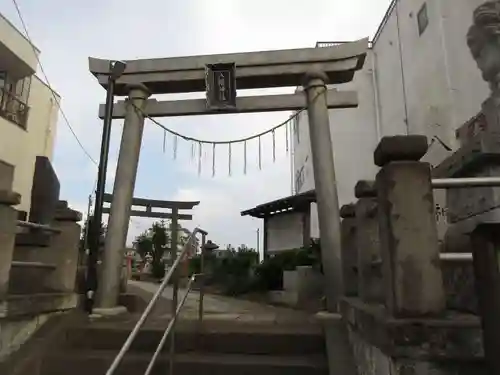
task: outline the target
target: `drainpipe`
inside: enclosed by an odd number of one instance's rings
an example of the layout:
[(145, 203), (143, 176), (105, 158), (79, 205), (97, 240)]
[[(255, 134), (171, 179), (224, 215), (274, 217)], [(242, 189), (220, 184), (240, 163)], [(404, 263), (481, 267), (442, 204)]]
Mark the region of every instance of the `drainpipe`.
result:
[(52, 118), (54, 106), (54, 100), (55, 99), (51, 98), (49, 100), (49, 104), (47, 120), (47, 124), (45, 132), (44, 146), (43, 151), (43, 155), (47, 157), (51, 160), (52, 160), (52, 151), (49, 157), (47, 147), (48, 149), (48, 144), (49, 138), (52, 132), (51, 126), (52, 124)]
[(374, 94), (375, 117), (376, 125), (376, 131), (377, 143), (379, 142), (382, 136), (381, 124), (380, 111), (380, 105), (379, 98), (378, 83), (376, 67), (376, 53), (372, 45), (372, 62), (371, 66), (372, 72), (372, 83)]
[(453, 89), (449, 65), (448, 52), (444, 25), (445, 17), (444, 13), (443, 0), (438, 0), (437, 4), (439, 16), (439, 23), (440, 35), (441, 47), (443, 55), (443, 60), (446, 80), (447, 82), (449, 106), (451, 117), (451, 127), (447, 125), (447, 133), (450, 138), (447, 141), (448, 144), (454, 144), (454, 127), (458, 125), (456, 111), (454, 104), (454, 89)]

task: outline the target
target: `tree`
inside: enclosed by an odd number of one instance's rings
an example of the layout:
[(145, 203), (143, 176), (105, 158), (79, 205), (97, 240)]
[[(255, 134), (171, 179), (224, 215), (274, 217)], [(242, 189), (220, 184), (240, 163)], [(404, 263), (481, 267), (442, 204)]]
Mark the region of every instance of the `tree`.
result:
[(152, 239), (150, 236), (149, 230), (144, 231), (144, 232), (137, 236), (133, 244), (137, 252), (141, 257), (143, 259), (145, 258), (146, 254), (154, 252), (153, 251), (153, 246)]
[(150, 253), (152, 257), (152, 270), (155, 277), (161, 278), (164, 274), (164, 265), (162, 259), (165, 251), (170, 241), (170, 233), (168, 229), (168, 222), (163, 220), (159, 222), (154, 222), (152, 226), (135, 238), (134, 246), (141, 257), (144, 259), (146, 254)]
[(170, 239), (170, 235), (167, 230), (166, 222), (162, 220), (161, 222), (154, 222), (150, 230), (151, 232), (151, 238), (153, 249), (153, 263), (157, 262), (161, 262), (164, 252)]

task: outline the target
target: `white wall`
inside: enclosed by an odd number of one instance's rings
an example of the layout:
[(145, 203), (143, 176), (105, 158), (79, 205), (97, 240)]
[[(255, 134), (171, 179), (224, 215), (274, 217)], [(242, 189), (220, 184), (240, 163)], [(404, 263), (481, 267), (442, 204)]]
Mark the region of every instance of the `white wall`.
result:
[(13, 189), (22, 195), (21, 204), (15, 208), (29, 212), (32, 185), (36, 156), (45, 156), (52, 160), (58, 114), (57, 105), (49, 87), (33, 75), (28, 104), (30, 108), (26, 130), (0, 116), (0, 159), (15, 166), (15, 171)]
[[(426, 0), (429, 23), (425, 31), (419, 36), (417, 21), (417, 14), (426, 1), (420, 0), (400, 0), (390, 19), (399, 20), (406, 102), (409, 130), (411, 134), (426, 134), (431, 140), (433, 136), (438, 136), (454, 150), (457, 146), (454, 130), (479, 111), (482, 102), (488, 94), (487, 86), (482, 80), (479, 72), (466, 44), (466, 34), (472, 22), (472, 12), (482, 1), (458, 0)], [(442, 161), (450, 153), (434, 143), (425, 159), (435, 165)], [(385, 39), (381, 38), (373, 45), (378, 55), (383, 55), (390, 47)], [(397, 41), (397, 28), (385, 28), (383, 34)], [(381, 95), (381, 108), (391, 107), (392, 99), (389, 95)], [(388, 67), (379, 64), (378, 71), (391, 72)], [(380, 80), (380, 87), (385, 86), (385, 81)]]
[[(356, 74), (353, 82), (335, 87), (340, 90), (354, 90), (358, 92), (359, 107), (355, 109), (329, 110), (329, 115), (339, 200), (340, 206), (354, 201), (354, 186), (359, 179), (372, 179), (377, 170), (373, 162), (372, 152), (378, 141), (376, 122), (375, 107), (371, 69), (371, 56), (368, 56), (364, 69)], [(303, 167), (303, 186), (296, 186), (297, 194), (314, 188), (314, 177), (310, 147), (308, 122), (306, 113), (302, 113), (299, 118), (298, 130), (295, 135), (294, 154), (295, 176)], [(311, 204), (311, 237), (319, 237), (319, 231), (316, 204)]]
[[(360, 179), (373, 179), (377, 170), (373, 164), (372, 154), (377, 142), (377, 131), (380, 135), (413, 134), (426, 134), (430, 140), (436, 135), (451, 148), (456, 150), (455, 130), (480, 110), (481, 104), (488, 95), (487, 83), (483, 82), (466, 44), (466, 34), (472, 22), (472, 12), (484, 0), (427, 0), (428, 27), (419, 35), (417, 15), (425, 0), (399, 0), (374, 42), (362, 71), (357, 73), (352, 83), (339, 86), (339, 89), (357, 89), (359, 97), (358, 109), (329, 111), (340, 205), (353, 201), (353, 185)], [(294, 162), (296, 173), (305, 165), (304, 184), (297, 192), (314, 188), (307, 120), (303, 114), (299, 120), (300, 143), (295, 135)], [(435, 142), (424, 159), (435, 166), (451, 153)], [(317, 214), (313, 207), (311, 222), (311, 236), (318, 236)], [(436, 202), (444, 205), (444, 194), (436, 194)]]
[[(329, 110), (329, 115), (332, 141), (340, 201), (344, 204), (354, 200), (353, 186), (363, 175), (370, 179), (376, 170), (373, 164), (371, 153), (365, 150), (371, 150), (376, 146), (377, 140), (375, 121), (375, 111), (372, 92), (373, 91), (371, 75), (367, 69), (357, 73), (353, 82), (339, 86), (339, 90), (354, 90), (358, 92), (359, 107), (355, 109)], [(299, 118), (299, 134), (295, 136), (295, 167), (297, 172), (304, 166), (304, 182), (302, 186), (297, 186), (297, 194), (314, 188), (314, 178), (310, 148), (309, 132), (307, 114), (303, 113)]]
[(267, 252), (271, 253), (279, 251), (295, 249), (303, 246), (303, 228), (302, 213), (293, 212), (291, 213), (284, 213), (275, 215), (267, 218), (266, 228), (267, 234)]
[(481, 103), (486, 99), (489, 94), (488, 85), (482, 80), (481, 73), (477, 67), (468, 49), (465, 44), (465, 36), (470, 25), (472, 25), (472, 16), (474, 9), (486, 1), (482, 0), (459, 0), (460, 6), (457, 6), (457, 0), (441, 0), (443, 12), (443, 23), (444, 33), (446, 40), (446, 48), (448, 59), (449, 72), (453, 94), (453, 107), (458, 124), (456, 128), (473, 116), (479, 111)]

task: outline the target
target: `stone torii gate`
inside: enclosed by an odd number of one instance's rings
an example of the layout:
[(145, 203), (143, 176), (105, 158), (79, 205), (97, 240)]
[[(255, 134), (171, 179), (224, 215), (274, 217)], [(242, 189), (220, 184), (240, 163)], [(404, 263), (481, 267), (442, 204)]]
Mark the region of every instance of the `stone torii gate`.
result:
[[(197, 201), (176, 201), (158, 200), (134, 197), (133, 196), (131, 206), (140, 207), (144, 207), (144, 210), (130, 208), (129, 216), (164, 219), (171, 219), (171, 230), (170, 234), (171, 238), (170, 248), (171, 254), (171, 261), (174, 262), (177, 256), (178, 240), (178, 220), (192, 220), (192, 214), (180, 213), (179, 210), (191, 210), (201, 202)], [(120, 251), (106, 252), (106, 245), (112, 249), (120, 245), (107, 241), (119, 240), (118, 236), (106, 238), (104, 259), (104, 263), (119, 265), (116, 269), (105, 268), (105, 272), (101, 273), (101, 287), (97, 293), (98, 301), (105, 299), (107, 296), (114, 295), (116, 286), (115, 283), (120, 280), (120, 274), (122, 262), (122, 255)], [(113, 194), (104, 193), (103, 202), (110, 205), (107, 207), (103, 207), (103, 214), (109, 214), (112, 212), (113, 202)], [(177, 300), (178, 279), (176, 274), (174, 281), (174, 300)], [(158, 211), (153, 209), (166, 209), (171, 212)]]
[[(133, 197), (132, 200), (131, 206), (145, 207), (145, 210), (132, 209), (129, 216), (152, 218), (176, 220), (174, 221), (183, 220), (192, 220), (192, 214), (179, 213), (179, 210), (191, 210), (201, 202), (197, 201), (176, 201), (158, 200)], [(104, 203), (109, 203), (110, 207), (103, 207), (103, 214), (108, 214), (111, 212), (111, 203), (113, 202), (113, 198), (112, 194), (104, 193)], [(154, 208), (171, 210), (171, 212), (157, 211), (153, 211)]]
[[(240, 113), (297, 110), (307, 107), (308, 112), (314, 176), (316, 188), (323, 263), (327, 288), (327, 306), (329, 311), (336, 311), (338, 298), (342, 295), (340, 232), (340, 217), (328, 112), (328, 108), (352, 108), (358, 105), (356, 92), (327, 90), (326, 85), (351, 82), (355, 73), (363, 67), (368, 47), (368, 38), (350, 43), (344, 43), (330, 47), (213, 55), (135, 60), (125, 61), (127, 65), (124, 74), (116, 81), (115, 94), (119, 96), (128, 96), (128, 100), (118, 102), (114, 107), (113, 118), (125, 118), (113, 193), (113, 203), (110, 214), (105, 252), (119, 252), (125, 244), (143, 132), (144, 115), (157, 117), (231, 113)], [(302, 85), (305, 90), (305, 97), (300, 93), (283, 95), (236, 97), (236, 90), (281, 87), (296, 87)], [(103, 87), (107, 89), (110, 60), (89, 58), (89, 69)], [(166, 94), (207, 91), (207, 99), (160, 101), (147, 98), (154, 94)], [(97, 301), (100, 308), (114, 308), (117, 302), (118, 290), (114, 288)], [(104, 264), (105, 270), (116, 268), (115, 264)], [(104, 105), (99, 108), (100, 118), (104, 113)]]

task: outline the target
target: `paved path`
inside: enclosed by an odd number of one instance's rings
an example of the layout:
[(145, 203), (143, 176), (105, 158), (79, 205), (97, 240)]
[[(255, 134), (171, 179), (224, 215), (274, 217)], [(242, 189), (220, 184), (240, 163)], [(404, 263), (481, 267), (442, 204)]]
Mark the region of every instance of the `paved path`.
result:
[[(313, 318), (309, 314), (291, 309), (272, 306), (255, 302), (228, 297), (210, 294), (205, 294), (204, 301), (204, 316), (210, 319), (219, 319), (245, 321), (254, 321), (295, 322), (313, 321)], [(197, 317), (199, 302), (199, 291), (191, 291), (188, 296), (181, 312), (181, 317), (189, 319)], [(152, 295), (157, 291), (159, 285), (153, 283), (137, 281), (129, 281), (129, 285), (135, 290), (139, 289)], [(162, 296), (166, 300), (172, 300), (173, 288), (168, 285)], [(179, 300), (183, 297), (187, 290), (179, 288)]]

